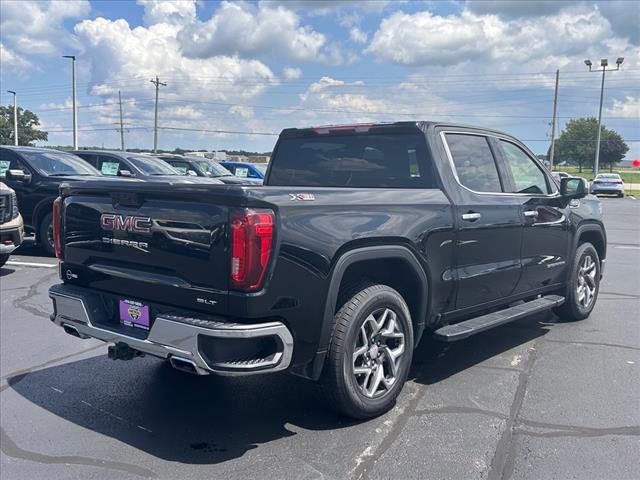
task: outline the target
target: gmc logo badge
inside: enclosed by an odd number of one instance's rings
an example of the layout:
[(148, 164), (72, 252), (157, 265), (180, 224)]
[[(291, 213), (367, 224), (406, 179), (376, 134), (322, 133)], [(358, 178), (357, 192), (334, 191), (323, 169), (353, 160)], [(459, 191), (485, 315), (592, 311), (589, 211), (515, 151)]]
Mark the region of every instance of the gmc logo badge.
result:
[(134, 233), (139, 233), (148, 234), (151, 230), (151, 219), (148, 217), (142, 217), (126, 215), (112, 214), (102, 214), (100, 220), (102, 230), (113, 231), (120, 231)]

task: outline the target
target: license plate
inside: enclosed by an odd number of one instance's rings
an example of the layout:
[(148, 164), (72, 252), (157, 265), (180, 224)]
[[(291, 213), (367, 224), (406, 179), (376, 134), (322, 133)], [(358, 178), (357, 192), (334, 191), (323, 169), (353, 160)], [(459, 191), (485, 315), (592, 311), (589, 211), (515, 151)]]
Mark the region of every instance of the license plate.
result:
[(132, 300), (119, 300), (119, 307), (120, 323), (126, 326), (141, 328), (147, 330), (149, 329), (150, 319), (149, 310), (149, 306)]

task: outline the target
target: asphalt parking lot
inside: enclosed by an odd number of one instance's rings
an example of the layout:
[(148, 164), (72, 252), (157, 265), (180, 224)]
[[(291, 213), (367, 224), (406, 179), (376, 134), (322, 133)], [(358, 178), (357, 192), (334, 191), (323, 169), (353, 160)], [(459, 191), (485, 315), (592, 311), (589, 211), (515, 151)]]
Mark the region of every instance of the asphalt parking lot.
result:
[(127, 362), (108, 360), (104, 343), (73, 338), (49, 322), (50, 303), (46, 289), (57, 280), (56, 260), (41, 256), (33, 246), (25, 245), (0, 272), (1, 301), (0, 320), (0, 393), (1, 453), (0, 476), (4, 479), (54, 478), (59, 479), (211, 478), (238, 479), (394, 478), (407, 479), (640, 479), (640, 234), (640, 200), (603, 198), (609, 245), (606, 270), (596, 308), (589, 320), (565, 324), (551, 314), (519, 321), (454, 344), (423, 341), (415, 355), (411, 378), (391, 413), (367, 422), (350, 422), (325, 409), (312, 384), (287, 374), (237, 379), (192, 376), (175, 371), (159, 360), (146, 357)]

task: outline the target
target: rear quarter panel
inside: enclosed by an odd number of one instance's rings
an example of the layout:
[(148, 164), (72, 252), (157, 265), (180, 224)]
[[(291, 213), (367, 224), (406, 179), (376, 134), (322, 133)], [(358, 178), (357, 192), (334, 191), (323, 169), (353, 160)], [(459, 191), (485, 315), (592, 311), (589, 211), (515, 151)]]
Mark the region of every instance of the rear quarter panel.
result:
[[(439, 311), (449, 299), (453, 290), (450, 271), (452, 261), (453, 235), (451, 206), (445, 195), (439, 189), (382, 189), (264, 187), (247, 190), (249, 203), (273, 205), (278, 219), (277, 242), (277, 255), (263, 292), (249, 302), (245, 302), (246, 295), (230, 295), (229, 310), (248, 309), (244, 314), (248, 316), (269, 311), (275, 315), (282, 316), (292, 329), (297, 341), (296, 360), (307, 359), (315, 352), (323, 320), (323, 316), (332, 269), (339, 257), (347, 250), (370, 245), (404, 245), (414, 253), (427, 273), (429, 284), (428, 296), (442, 304), (433, 306), (433, 310)], [(311, 194), (314, 200), (298, 200), (296, 194)]]

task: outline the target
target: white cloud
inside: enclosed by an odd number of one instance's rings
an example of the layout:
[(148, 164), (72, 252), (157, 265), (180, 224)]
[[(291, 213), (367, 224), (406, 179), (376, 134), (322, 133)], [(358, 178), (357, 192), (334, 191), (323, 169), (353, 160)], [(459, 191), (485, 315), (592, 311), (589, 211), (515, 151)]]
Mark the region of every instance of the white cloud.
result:
[(605, 108), (605, 117), (610, 116), (630, 118), (636, 118), (640, 123), (640, 97), (626, 96), (624, 100), (613, 99), (613, 105), (609, 108)]
[(73, 37), (63, 28), (63, 22), (68, 19), (83, 17), (89, 13), (90, 9), (89, 2), (85, 0), (71, 1), (54, 0), (44, 1), (23, 1), (0, 1), (0, 27), (5, 48), (17, 53), (38, 56), (51, 55), (59, 52), (60, 47), (73, 47)]
[[(169, 18), (166, 22), (132, 28), (125, 19), (113, 20), (98, 18), (79, 22), (74, 29), (84, 49), (82, 58), (91, 61), (88, 70), (92, 84), (90, 93), (101, 97), (110, 104), (84, 110), (86, 119), (89, 113), (94, 117), (89, 121), (110, 124), (117, 121), (117, 91), (122, 90), (126, 122), (132, 127), (148, 127), (153, 124), (154, 86), (148, 81), (157, 74), (168, 86), (160, 88), (160, 126), (196, 129), (245, 130), (257, 127), (251, 121), (250, 110), (240, 108), (230, 113), (226, 110), (220, 112), (218, 103), (246, 103), (279, 81), (268, 66), (257, 60), (240, 58), (236, 56), (220, 55), (208, 59), (186, 57), (181, 50), (176, 36), (182, 27)], [(127, 145), (145, 145), (149, 133), (142, 130), (132, 130)], [(168, 142), (180, 141), (185, 132), (163, 131), (160, 137)], [(87, 142), (95, 141), (90, 134), (86, 134)], [(201, 133), (190, 133), (197, 136)]]
[(282, 6), (312, 15), (327, 15), (346, 10), (359, 10), (368, 13), (378, 13), (382, 11), (391, 4), (407, 3), (403, 0), (370, 0), (349, 1), (345, 0), (261, 0), (261, 4), (272, 6)]
[(302, 72), (300, 68), (294, 67), (284, 67), (282, 71), (282, 75), (284, 79), (289, 80), (294, 80), (299, 78), (302, 76)]
[(367, 42), (368, 37), (366, 33), (361, 30), (357, 27), (352, 27), (349, 32), (351, 40), (356, 43), (358, 43), (363, 44)]
[(436, 115), (441, 116), (443, 111), (449, 111), (465, 108), (455, 102), (446, 101), (435, 94), (426, 86), (419, 86), (414, 83), (391, 85), (382, 88), (372, 88), (363, 81), (356, 81), (350, 82), (325, 76), (310, 85), (305, 93), (300, 95), (303, 107), (309, 109), (305, 113), (307, 117), (321, 123), (342, 123), (397, 120), (408, 119), (424, 120)]
[(242, 105), (236, 105), (229, 108), (229, 113), (234, 114), (239, 116), (243, 119), (249, 119), (254, 117), (254, 111), (252, 108)]
[(186, 24), (192, 22), (196, 19), (196, 0), (175, 0), (171, 1), (163, 0), (137, 0), (137, 3), (143, 6), (145, 10), (144, 17), (145, 24), (152, 25), (157, 23)]
[[(148, 81), (157, 74), (170, 85), (161, 89), (163, 96), (187, 93), (212, 99), (250, 98), (265, 89), (265, 82), (275, 82), (275, 77), (267, 66), (256, 60), (246, 60), (230, 56), (219, 56), (209, 59), (187, 58), (181, 52), (176, 37), (178, 27), (168, 24), (156, 24), (148, 28), (142, 27), (131, 28), (124, 19), (113, 21), (102, 18), (86, 20), (76, 25), (75, 30), (86, 51), (84, 57), (92, 60), (92, 76), (101, 82), (93, 88), (93, 93), (103, 95), (115, 94), (125, 78), (128, 90), (149, 96), (154, 88)], [(199, 91), (194, 91), (194, 85), (200, 85)]]
[(506, 18), (518, 18), (530, 16), (541, 16), (554, 14), (565, 8), (576, 4), (575, 0), (552, 0), (554, 1), (542, 0), (512, 1), (496, 0), (471, 0), (466, 2), (466, 7), (469, 11), (480, 14), (494, 14), (502, 16)]
[(427, 11), (410, 14), (397, 12), (382, 21), (367, 50), (382, 59), (405, 65), (431, 64), (444, 66), (461, 64), (467, 62), (484, 62), (489, 61), (522, 64), (552, 56), (558, 57), (582, 54), (594, 45), (605, 41), (613, 36), (609, 23), (596, 9), (579, 8), (575, 10), (563, 10), (554, 15), (528, 19), (508, 20), (495, 15), (479, 15), (467, 10), (458, 15), (439, 16)]
[[(546, 0), (510, 1), (498, 0), (468, 0), (465, 5), (466, 9), (477, 14), (495, 14), (507, 19), (514, 19), (526, 17), (536, 17), (552, 15), (566, 9), (589, 5), (593, 6), (594, 2), (567, 0), (556, 0), (552, 1)], [(609, 22), (616, 36), (627, 38), (636, 45), (640, 43), (640, 28), (638, 28), (638, 20), (640, 16), (640, 3), (634, 0), (605, 0), (596, 3), (596, 7)]]
[(179, 33), (178, 37), (182, 50), (186, 56), (194, 58), (208, 58), (220, 55), (235, 55), (246, 57), (275, 56), (307, 61), (326, 61), (327, 56), (323, 51), (327, 44), (326, 36), (310, 27), (302, 25), (296, 13), (281, 6), (273, 7), (262, 3), (258, 7), (245, 3), (236, 3), (224, 2), (207, 22), (197, 21), (187, 26)]
[(6, 47), (4, 44), (0, 43), (0, 62), (2, 65), (2, 67), (17, 73), (22, 73), (32, 68), (33, 64), (27, 60), (22, 56)]

